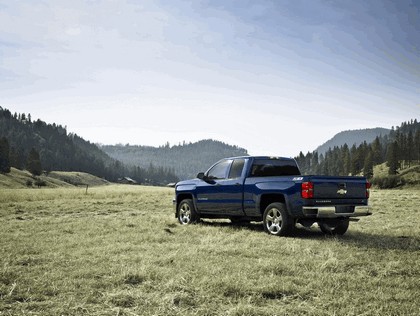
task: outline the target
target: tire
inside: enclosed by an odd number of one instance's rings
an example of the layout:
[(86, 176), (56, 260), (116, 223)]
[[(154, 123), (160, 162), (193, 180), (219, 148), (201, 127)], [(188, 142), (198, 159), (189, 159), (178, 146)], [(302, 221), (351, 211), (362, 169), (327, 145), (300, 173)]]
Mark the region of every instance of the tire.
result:
[(181, 225), (186, 225), (190, 224), (195, 223), (199, 220), (199, 218), (195, 210), (195, 208), (192, 200), (190, 199), (184, 199), (179, 203), (177, 212), (177, 216), (178, 220)]
[(264, 212), (263, 216), (263, 220), (264, 230), (269, 234), (279, 236), (286, 236), (290, 234), (292, 230), (294, 222), (287, 212), (285, 205), (281, 203), (275, 202), (277, 203), (272, 203), (268, 205)]
[(345, 219), (333, 224), (332, 223), (324, 222), (318, 222), (318, 224), (321, 230), (324, 234), (333, 235), (341, 235), (345, 234), (348, 229), (349, 225), (349, 219)]

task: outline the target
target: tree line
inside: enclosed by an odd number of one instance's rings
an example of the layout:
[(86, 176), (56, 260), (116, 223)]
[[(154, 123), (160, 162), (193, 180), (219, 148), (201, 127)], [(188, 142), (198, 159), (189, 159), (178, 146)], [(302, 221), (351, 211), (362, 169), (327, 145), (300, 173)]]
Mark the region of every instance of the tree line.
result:
[(86, 172), (111, 181), (117, 181), (120, 177), (128, 176), (140, 183), (145, 183), (154, 185), (165, 184), (178, 181), (173, 169), (156, 166), (151, 164), (146, 168), (133, 165), (129, 167), (116, 159), (111, 158), (97, 146), (72, 133), (67, 133), (66, 128), (60, 125), (46, 123), (41, 120), (32, 121), (31, 115), (12, 113), (7, 109), (0, 108), (0, 172), (5, 173), (10, 172), (10, 168), (26, 169), (35, 175), (39, 175), (43, 172), (56, 171), (75, 171)]
[(420, 124), (416, 119), (408, 122), (404, 122), (397, 128), (392, 127), (391, 132), (387, 135), (376, 137), (372, 143), (368, 143), (364, 142), (358, 146), (345, 144), (341, 146), (336, 146), (327, 150), (325, 154), (318, 154), (318, 152), (308, 152), (305, 156), (302, 152), (295, 158), (304, 174), (335, 175), (363, 175), (369, 178), (373, 178), (373, 166), (384, 163), (389, 167), (389, 175), (397, 175), (399, 169), (409, 167), (415, 164), (420, 164)]
[[(87, 172), (114, 182), (126, 175), (138, 182), (156, 185), (176, 182), (181, 178), (194, 177), (198, 171), (203, 171), (217, 160), (230, 156), (243, 156), (248, 154), (245, 149), (212, 140), (204, 140), (194, 143), (184, 143), (170, 147), (169, 143), (158, 148), (147, 146), (122, 145), (98, 147), (75, 134), (67, 133), (66, 127), (54, 124), (48, 124), (40, 120), (32, 121), (31, 115), (13, 113), (0, 107), (0, 172), (5, 173), (10, 172), (10, 168), (26, 169), (35, 175), (54, 170), (61, 171), (76, 171)], [(305, 154), (301, 152), (296, 158), (303, 174), (336, 175), (364, 175), (369, 178), (373, 177), (373, 166), (386, 162), (391, 176), (395, 175), (402, 169), (420, 163), (420, 123), (415, 119), (392, 128), (389, 134), (378, 136), (370, 143), (364, 142), (359, 145), (345, 145), (331, 147), (322, 155), (316, 151)]]
[(170, 146), (169, 143), (159, 147), (144, 146), (125, 144), (127, 145), (104, 145), (100, 147), (103, 150), (110, 156), (123, 162), (129, 165), (137, 165), (143, 167), (147, 167), (152, 162), (164, 167), (173, 170), (180, 179), (188, 179), (196, 176), (198, 172), (204, 172), (214, 163), (223, 158), (238, 156), (244, 156), (248, 155), (246, 150), (237, 146), (233, 146), (222, 142), (210, 139), (205, 139), (194, 143), (188, 142), (184, 142), (177, 145)]

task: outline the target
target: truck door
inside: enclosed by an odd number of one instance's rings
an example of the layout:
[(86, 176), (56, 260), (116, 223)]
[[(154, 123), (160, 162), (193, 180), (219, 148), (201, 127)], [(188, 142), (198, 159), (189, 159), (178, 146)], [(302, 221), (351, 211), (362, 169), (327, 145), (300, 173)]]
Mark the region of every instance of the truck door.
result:
[(208, 180), (206, 181), (202, 180), (196, 188), (197, 196), (197, 207), (200, 213), (228, 215), (234, 215), (238, 216), (243, 215), (243, 179), (242, 175), (245, 162), (244, 158), (232, 160), (232, 159), (223, 160), (211, 168), (206, 174)]

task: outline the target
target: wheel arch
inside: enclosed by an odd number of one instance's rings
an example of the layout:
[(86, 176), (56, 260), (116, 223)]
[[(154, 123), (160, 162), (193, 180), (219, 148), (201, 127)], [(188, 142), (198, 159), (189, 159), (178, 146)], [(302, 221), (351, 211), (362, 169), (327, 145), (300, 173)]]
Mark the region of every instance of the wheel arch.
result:
[(284, 204), (286, 208), (286, 212), (287, 210), (286, 199), (284, 195), (285, 194), (277, 193), (268, 193), (270, 194), (265, 194), (261, 195), (259, 203), (259, 210), (261, 215), (263, 214), (268, 205), (269, 205), (272, 203), (278, 202)]
[(178, 209), (180, 202), (184, 200), (185, 199), (190, 199), (194, 202), (193, 203), (195, 207), (195, 201), (192, 193), (179, 193), (176, 198), (176, 210), (175, 217), (178, 217)]

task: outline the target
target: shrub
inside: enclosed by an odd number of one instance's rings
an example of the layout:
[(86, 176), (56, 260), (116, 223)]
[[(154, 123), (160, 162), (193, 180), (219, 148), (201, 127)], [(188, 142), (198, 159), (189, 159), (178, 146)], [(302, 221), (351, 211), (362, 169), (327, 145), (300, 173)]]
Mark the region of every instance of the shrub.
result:
[(26, 186), (28, 187), (32, 187), (33, 183), (32, 180), (28, 179), (26, 182)]
[(390, 176), (380, 177), (374, 177), (371, 182), (374, 185), (381, 189), (389, 189), (399, 187), (405, 184), (405, 180), (399, 176), (395, 175), (388, 175)]
[(39, 187), (43, 187), (47, 185), (45, 181), (39, 178), (36, 178), (35, 181), (35, 185)]

